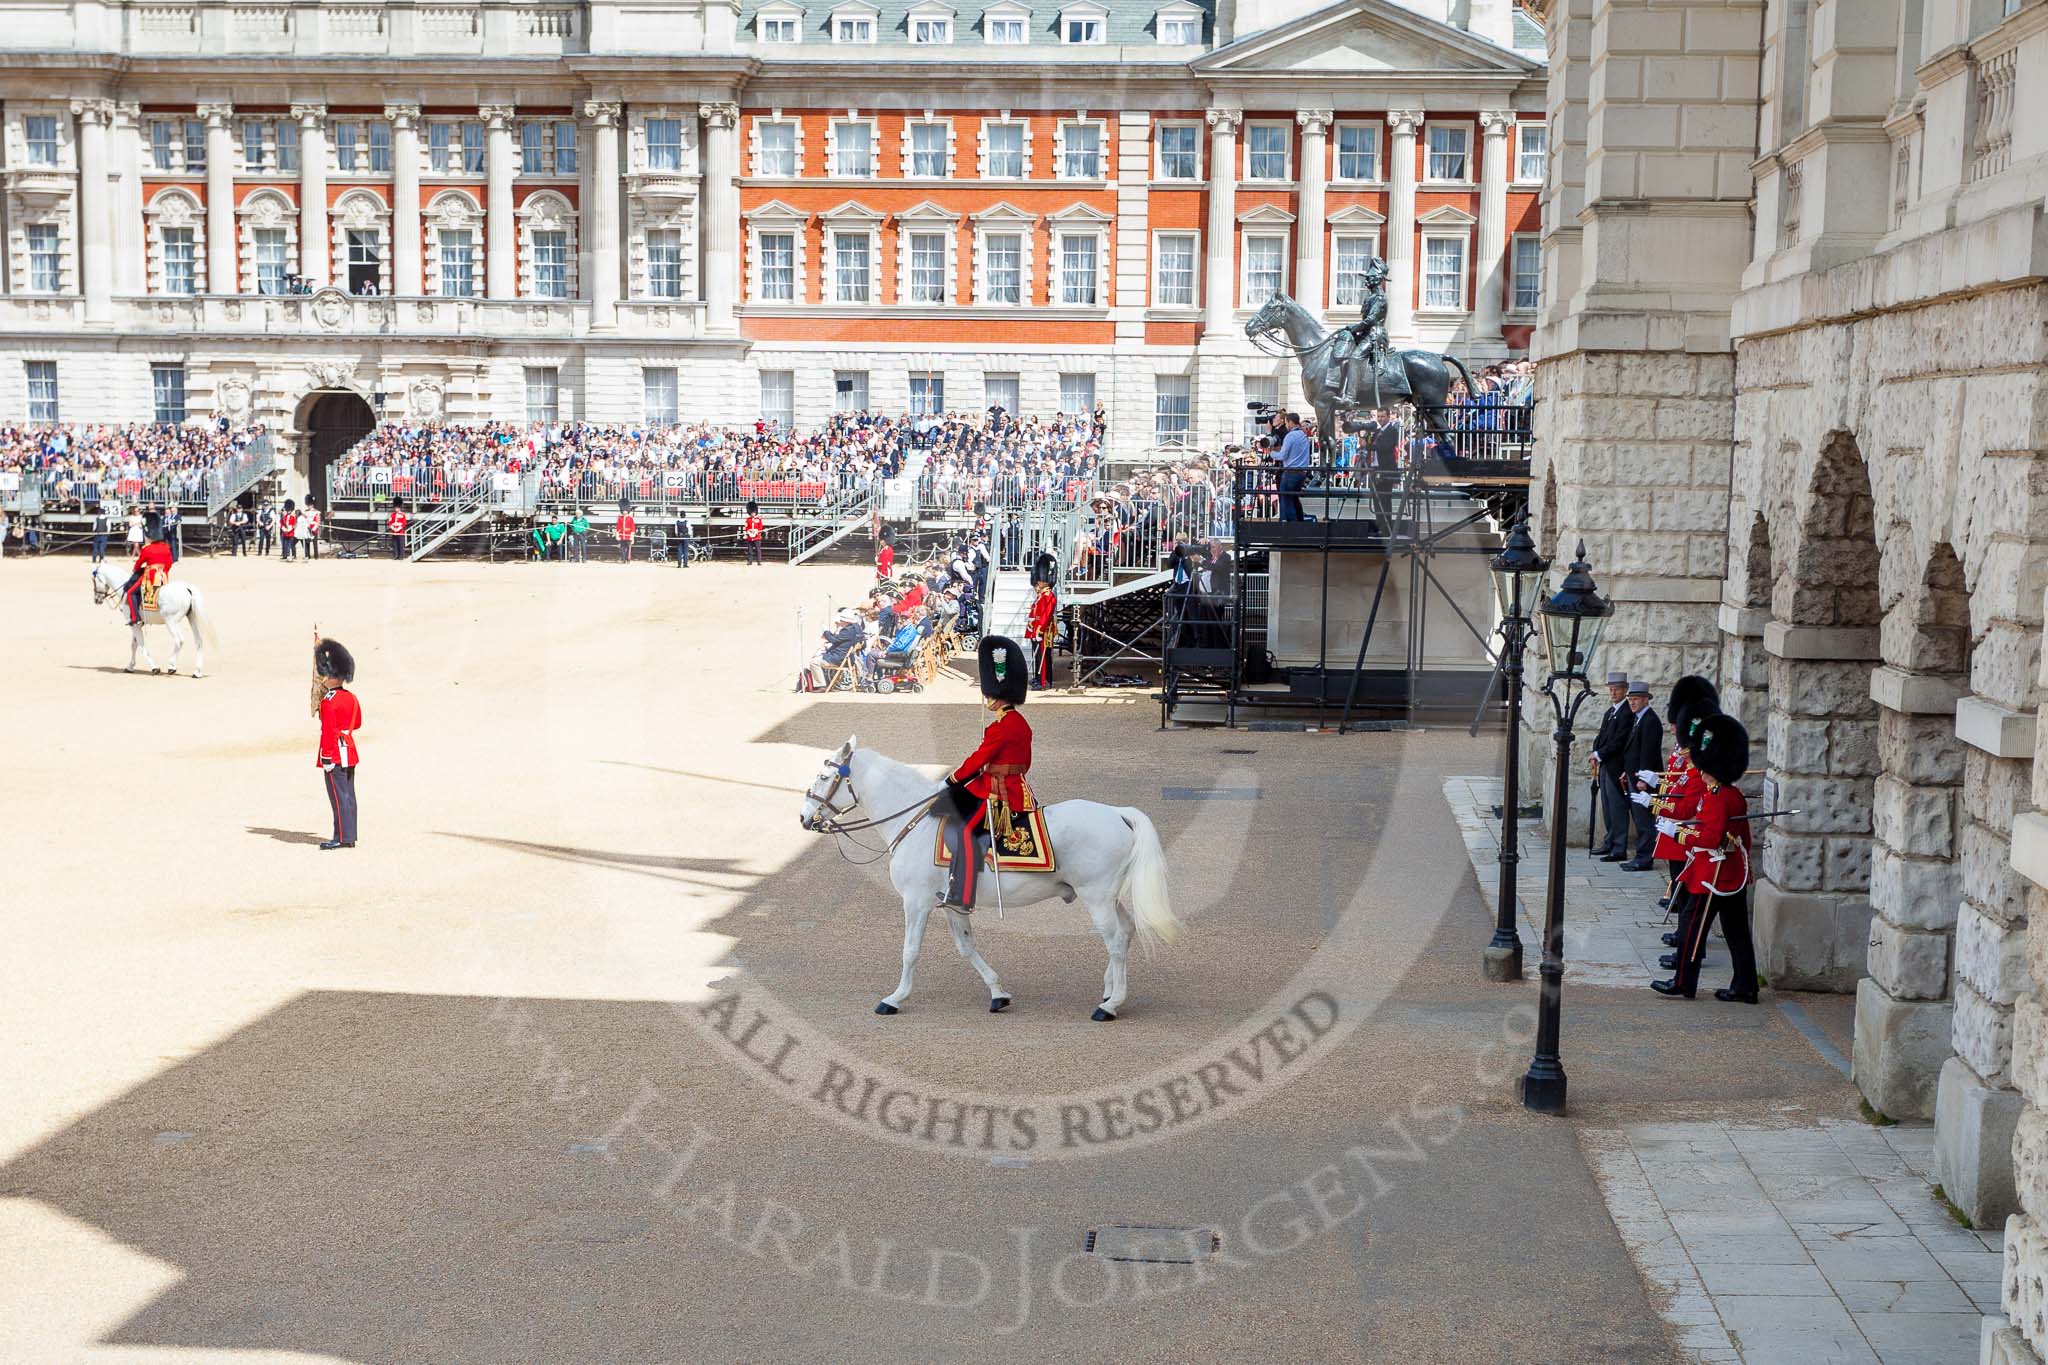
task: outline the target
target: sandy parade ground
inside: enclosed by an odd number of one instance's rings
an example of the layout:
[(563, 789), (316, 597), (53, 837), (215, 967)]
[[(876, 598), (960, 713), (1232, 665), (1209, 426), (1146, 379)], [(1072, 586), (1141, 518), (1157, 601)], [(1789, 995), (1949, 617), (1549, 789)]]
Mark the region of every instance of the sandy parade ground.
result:
[[(1334, 735), (1161, 730), (1142, 692), (1033, 699), (1038, 793), (1144, 808), (1166, 842), (1185, 941), (1133, 964), (1125, 1017), (1093, 1024), (1104, 953), (1078, 905), (977, 912), (981, 945), (1017, 1002), (999, 1016), (935, 919), (912, 998), (894, 1019), (871, 1012), (895, 982), (903, 916), (884, 877), (798, 827), (799, 794), (846, 735), (931, 769), (965, 755), (981, 731), (972, 687), (954, 677), (917, 696), (816, 698), (791, 692), (800, 638), (867, 583), (866, 569), (189, 560), (178, 574), (206, 590), (221, 636), (204, 679), (124, 674), (126, 631), (90, 601), (81, 558), (0, 564), (8, 631), (0, 843), (8, 948), (0, 957), (0, 1362), (581, 1362), (927, 1360), (1640, 1360), (1676, 1358), (1565, 1122), (1524, 1115), (1512, 1085), (1527, 1062), (1532, 988), (1483, 986), (1476, 965), (1490, 926), (1441, 792), (1446, 775), (1492, 771), (1498, 740), (1455, 731)], [(1850, 1090), (1766, 1011), (1656, 1015), (1645, 992), (1583, 990), (1570, 1006), (1574, 1118), (1625, 1115), (1714, 1092), (1848, 1107)], [(355, 651), (364, 713), (361, 847), (330, 853), (306, 696), (314, 623)]]

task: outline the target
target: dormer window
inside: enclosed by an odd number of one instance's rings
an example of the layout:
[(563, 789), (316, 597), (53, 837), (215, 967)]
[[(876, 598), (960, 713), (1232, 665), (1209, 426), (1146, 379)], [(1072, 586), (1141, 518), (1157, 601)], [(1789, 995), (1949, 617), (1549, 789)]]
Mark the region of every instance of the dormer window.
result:
[(757, 36), (762, 43), (793, 44), (801, 42), (801, 11), (788, 7), (775, 6), (762, 9), (757, 16)]
[(1061, 11), (1059, 24), (1063, 43), (1070, 45), (1102, 45), (1106, 40), (1106, 11), (1093, 3), (1071, 5)]
[(1173, 5), (1158, 12), (1155, 28), (1157, 40), (1161, 45), (1178, 46), (1199, 46), (1202, 41), (1202, 13), (1192, 5)]
[(876, 12), (868, 5), (842, 7), (834, 12), (832, 18), (832, 33), (834, 44), (873, 44), (876, 40)]
[(950, 9), (934, 4), (921, 4), (913, 8), (907, 19), (908, 35), (914, 45), (945, 45), (953, 42), (953, 15)]
[(991, 45), (1024, 45), (1028, 43), (1028, 18), (1024, 10), (1012, 8), (1000, 8), (991, 10), (984, 15), (983, 24), (985, 41)]

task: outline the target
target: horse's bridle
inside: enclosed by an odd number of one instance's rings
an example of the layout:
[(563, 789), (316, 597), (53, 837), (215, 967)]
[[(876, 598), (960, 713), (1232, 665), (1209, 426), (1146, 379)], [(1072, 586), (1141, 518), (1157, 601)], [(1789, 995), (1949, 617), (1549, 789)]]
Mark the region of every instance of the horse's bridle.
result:
[[(842, 761), (834, 765), (833, 778), (823, 794), (808, 793), (820, 806), (820, 817), (807, 825), (812, 832), (832, 834), (835, 838), (835, 846), (845, 860), (856, 865), (865, 865), (889, 857), (934, 803), (946, 792), (944, 785), (930, 795), (890, 815), (847, 821), (841, 818), (860, 808), (860, 799), (851, 784), (850, 762)], [(877, 849), (851, 837), (855, 834), (878, 828), (913, 812), (917, 813), (884, 847)], [(864, 851), (876, 854), (873, 858), (856, 860), (847, 856), (844, 846), (836, 841), (843, 838)], [(850, 803), (843, 806), (832, 804), (842, 785), (846, 788)]]

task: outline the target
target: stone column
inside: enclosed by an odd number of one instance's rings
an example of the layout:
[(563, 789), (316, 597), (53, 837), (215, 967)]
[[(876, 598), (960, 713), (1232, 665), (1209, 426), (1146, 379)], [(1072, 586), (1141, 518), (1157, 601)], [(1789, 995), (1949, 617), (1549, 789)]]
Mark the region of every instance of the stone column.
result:
[(112, 235), (114, 292), (121, 296), (138, 296), (146, 292), (146, 248), (143, 225), (141, 104), (137, 103), (115, 103), (111, 137), (111, 160), (113, 174), (118, 177), (118, 185), (112, 197), (114, 220)]
[(1326, 308), (1324, 235), (1326, 214), (1327, 156), (1327, 137), (1334, 116), (1331, 110), (1301, 110), (1296, 117), (1302, 131), (1298, 177), (1299, 189), (1294, 293), (1297, 300), (1319, 317)]
[(1505, 354), (1502, 330), (1504, 260), (1506, 252), (1506, 201), (1512, 152), (1509, 135), (1515, 120), (1512, 111), (1482, 110), (1479, 117), (1483, 135), (1480, 208), (1477, 230), (1475, 286), (1472, 340), (1484, 353)]
[(301, 140), (299, 264), (301, 276), (316, 289), (329, 281), (329, 220), (327, 190), (328, 150), (325, 126), (326, 108), (322, 105), (293, 105), (291, 115), (301, 126)]
[(114, 113), (112, 101), (94, 99), (74, 101), (71, 107), (79, 122), (79, 201), (78, 206), (79, 270), (86, 323), (110, 323), (113, 268), (110, 235), (113, 217), (109, 181), (108, 131)]
[(737, 182), (739, 173), (738, 106), (732, 102), (702, 104), (699, 111), (704, 121), (704, 186), (700, 227), (702, 292), (706, 305), (706, 330), (714, 335), (729, 336), (737, 333), (734, 311), (738, 290), (739, 250), (739, 212)]
[(1232, 336), (1236, 298), (1235, 255), (1236, 134), (1243, 116), (1240, 110), (1210, 109), (1206, 115), (1211, 134), (1208, 176), (1208, 201), (1205, 239), (1204, 306), (1204, 339)]
[(205, 122), (208, 291), (213, 294), (239, 293), (239, 248), (234, 199), (234, 143), (231, 126), (233, 106), (224, 103), (198, 104), (197, 113)]
[(420, 178), (421, 162), (418, 123), (419, 105), (386, 105), (384, 112), (392, 127), (393, 183), (392, 251), (394, 292), (400, 295), (421, 295), (424, 289)]
[(1416, 236), (1417, 131), (1425, 115), (1420, 110), (1390, 110), (1387, 115), (1389, 134), (1389, 209), (1386, 228), (1386, 259), (1389, 270), (1387, 327), (1390, 341), (1396, 348), (1414, 343), (1415, 292), (1417, 283), (1415, 254)]
[(486, 269), (487, 298), (494, 300), (514, 299), (517, 294), (516, 221), (513, 204), (513, 185), (517, 156), (511, 124), (516, 110), (508, 106), (481, 106), (478, 114), (487, 122)]
[(583, 115), (591, 131), (590, 181), (586, 201), (585, 227), (589, 261), (585, 286), (591, 306), (591, 327), (614, 327), (621, 286), (619, 129), (622, 107), (618, 102), (589, 101), (582, 106)]

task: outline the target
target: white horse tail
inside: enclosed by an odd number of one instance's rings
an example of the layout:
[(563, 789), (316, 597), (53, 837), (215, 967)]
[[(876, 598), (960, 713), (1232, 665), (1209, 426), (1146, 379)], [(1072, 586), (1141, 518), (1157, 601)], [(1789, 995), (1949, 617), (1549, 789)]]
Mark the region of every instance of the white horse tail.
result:
[(1171, 908), (1165, 855), (1154, 825), (1143, 811), (1135, 808), (1118, 808), (1118, 813), (1133, 833), (1133, 848), (1124, 872), (1119, 899), (1131, 908), (1141, 945), (1148, 950), (1162, 943), (1171, 943), (1180, 937), (1183, 926)]
[(205, 612), (201, 595), (196, 587), (187, 584), (190, 599), (188, 609), (195, 635), (203, 641), (206, 647), (218, 650), (219, 639), (211, 617)]

